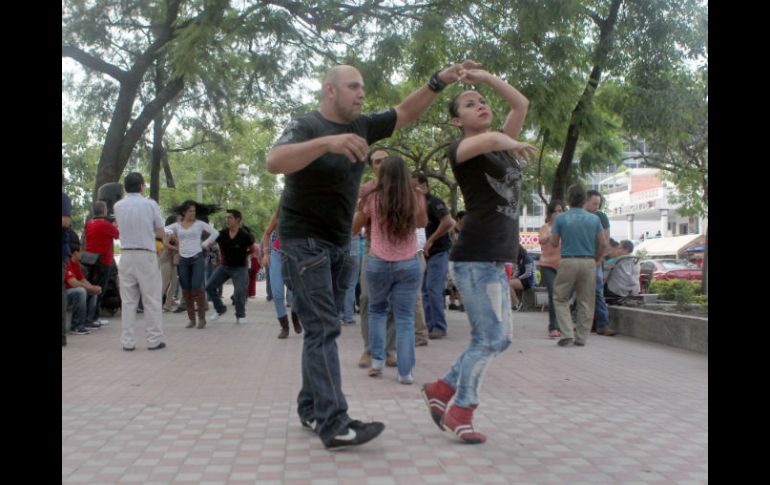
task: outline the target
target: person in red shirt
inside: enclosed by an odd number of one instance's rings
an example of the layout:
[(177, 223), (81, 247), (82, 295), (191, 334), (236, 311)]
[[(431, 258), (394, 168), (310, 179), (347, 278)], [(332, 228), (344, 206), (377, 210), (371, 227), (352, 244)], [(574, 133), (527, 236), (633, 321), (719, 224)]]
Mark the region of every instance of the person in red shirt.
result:
[(71, 256), (65, 271), (64, 281), (68, 303), (72, 308), (72, 314), (71, 333), (78, 335), (84, 335), (89, 333), (88, 328), (99, 328), (100, 324), (87, 320), (88, 311), (95, 305), (97, 295), (103, 291), (101, 287), (90, 283), (83, 275), (80, 266), (80, 259), (81, 255), (80, 246), (77, 241), (71, 241), (70, 246)]
[(85, 251), (99, 254), (100, 258), (96, 263), (88, 267), (87, 274), (89, 280), (94, 282), (102, 288), (86, 317), (88, 321), (106, 325), (108, 321), (99, 319), (99, 310), (101, 306), (101, 301), (111, 275), (113, 262), (113, 248), (114, 240), (119, 238), (119, 231), (115, 223), (107, 220), (107, 204), (102, 201), (96, 201), (93, 206), (94, 216), (86, 225), (85, 232)]

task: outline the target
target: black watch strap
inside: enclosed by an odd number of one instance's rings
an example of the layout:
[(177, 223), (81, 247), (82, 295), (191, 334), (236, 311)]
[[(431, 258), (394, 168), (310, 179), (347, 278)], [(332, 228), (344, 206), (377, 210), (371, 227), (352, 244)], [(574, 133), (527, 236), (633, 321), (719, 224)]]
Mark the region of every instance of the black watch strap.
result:
[(428, 86), (432, 91), (437, 93), (442, 91), (447, 85), (447, 84), (439, 79), (438, 75), (440, 71), (436, 71), (431, 77), (428, 82)]

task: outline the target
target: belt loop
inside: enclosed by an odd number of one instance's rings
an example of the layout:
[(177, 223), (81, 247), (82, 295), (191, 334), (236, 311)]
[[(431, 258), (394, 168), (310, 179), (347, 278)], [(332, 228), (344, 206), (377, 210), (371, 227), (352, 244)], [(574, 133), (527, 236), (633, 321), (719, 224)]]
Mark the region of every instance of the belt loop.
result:
[(307, 240), (308, 244), (308, 248), (311, 250), (315, 250), (315, 245), (316, 247), (315, 240), (315, 239), (311, 237), (310, 236)]

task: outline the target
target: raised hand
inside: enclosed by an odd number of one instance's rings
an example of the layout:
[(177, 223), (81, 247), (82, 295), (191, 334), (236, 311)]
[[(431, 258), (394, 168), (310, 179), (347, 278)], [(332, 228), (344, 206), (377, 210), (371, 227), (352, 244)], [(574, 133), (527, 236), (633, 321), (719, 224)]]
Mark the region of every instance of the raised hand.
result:
[(441, 71), (438, 75), (439, 79), (445, 83), (450, 84), (459, 81), (465, 72), (472, 69), (477, 69), (481, 67), (481, 64), (472, 60), (466, 60), (463, 62), (452, 66)]
[(537, 149), (536, 147), (528, 143), (513, 140), (515, 145), (511, 150), (517, 157), (526, 161), (529, 161), (530, 157), (536, 153)]
[(460, 77), (459, 82), (470, 84), (476, 84), (488, 82), (490, 74), (486, 71), (482, 69), (469, 69), (463, 71)]

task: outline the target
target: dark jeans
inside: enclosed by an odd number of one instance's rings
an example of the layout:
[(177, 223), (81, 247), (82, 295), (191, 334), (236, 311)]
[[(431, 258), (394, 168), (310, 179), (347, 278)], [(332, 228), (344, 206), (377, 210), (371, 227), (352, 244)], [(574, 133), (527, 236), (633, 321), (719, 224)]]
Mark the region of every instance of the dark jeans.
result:
[(246, 294), (248, 283), (248, 270), (246, 266), (234, 267), (219, 265), (213, 272), (209, 278), (206, 285), (206, 291), (217, 313), (221, 314), (226, 312), (226, 306), (222, 303), (221, 294), (221, 290), (222, 286), (227, 279), (232, 279), (234, 288), (235, 310), (237, 318), (245, 318), (245, 304), (247, 296)]
[(345, 293), (353, 266), (346, 247), (340, 247), (326, 241), (309, 238), (281, 240), (281, 259), (284, 282), (294, 292), (293, 309), (298, 315), (304, 327), (304, 341), (302, 359), (302, 388), (298, 396), (298, 413), (301, 420), (316, 420), (316, 431), (326, 445), (352, 421), (347, 412), (348, 406), (342, 391), (338, 350), (336, 340), (341, 331), (338, 315), (343, 306)]
[(433, 254), (426, 260), (427, 264), (423, 282), (423, 300), (425, 319), (428, 330), (437, 329), (445, 333), (447, 332), (447, 324), (445, 319), (444, 302), (445, 304), (444, 292), (448, 270), (449, 250)]
[(205, 284), (205, 269), (203, 253), (199, 253), (189, 258), (180, 257), (178, 267), (180, 284), (184, 290), (199, 289), (203, 289)]
[(541, 266), (540, 268), (542, 280), (548, 291), (549, 324), (548, 329), (550, 331), (555, 330), (559, 330), (559, 325), (556, 316), (553, 301), (553, 285), (557, 274), (557, 270), (553, 268)]
[(109, 280), (111, 276), (112, 266), (109, 266), (98, 263), (90, 267), (87, 273), (87, 278), (90, 283), (101, 287), (102, 291), (96, 297), (95, 303), (93, 307), (89, 307), (89, 312), (86, 316), (86, 320), (90, 322), (96, 322), (100, 315), (101, 304), (102, 298), (106, 291)]
[(603, 287), (604, 289), (603, 273), (603, 269), (601, 265), (597, 265), (596, 268), (595, 312), (593, 322), (594, 327), (598, 329), (606, 327), (609, 325), (609, 312), (605, 301)]

